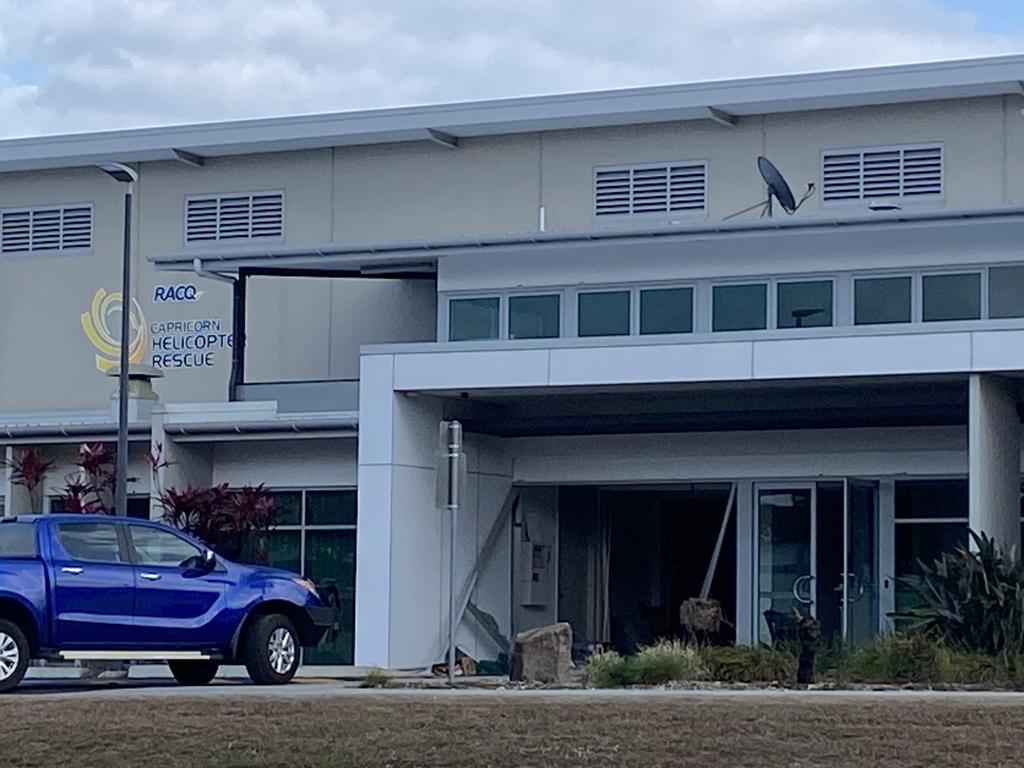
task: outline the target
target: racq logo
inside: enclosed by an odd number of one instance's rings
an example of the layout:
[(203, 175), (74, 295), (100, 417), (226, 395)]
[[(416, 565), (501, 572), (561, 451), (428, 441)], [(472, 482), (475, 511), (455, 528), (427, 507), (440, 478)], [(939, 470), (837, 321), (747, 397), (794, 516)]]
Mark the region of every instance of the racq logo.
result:
[(153, 301), (156, 303), (194, 303), (200, 300), (205, 293), (197, 289), (194, 284), (178, 284), (176, 285), (159, 285), (154, 288)]

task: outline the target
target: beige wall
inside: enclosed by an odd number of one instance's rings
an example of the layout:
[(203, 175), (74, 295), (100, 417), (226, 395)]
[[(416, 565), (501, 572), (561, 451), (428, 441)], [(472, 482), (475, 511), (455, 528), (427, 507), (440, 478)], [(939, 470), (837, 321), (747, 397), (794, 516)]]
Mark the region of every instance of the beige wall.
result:
[[(455, 151), (430, 142), (340, 148), (216, 159), (199, 169), (175, 162), (143, 163), (137, 188), (134, 287), (149, 325), (195, 319), (220, 321), (223, 332), (230, 332), (230, 286), (184, 273), (156, 273), (146, 257), (183, 250), (183, 209), (187, 195), (275, 190), (285, 192), (285, 245), (380, 242), (536, 231), (539, 206), (545, 206), (548, 231), (639, 224), (640, 219), (595, 222), (592, 212), (593, 169), (598, 165), (705, 159), (708, 164), (708, 219), (715, 220), (758, 201), (764, 192), (753, 161), (762, 152), (777, 162), (799, 195), (810, 180), (820, 185), (821, 152), (825, 149), (939, 141), (945, 146), (946, 198), (927, 206), (977, 207), (1024, 201), (1024, 176), (1014, 171), (1024, 163), (1024, 97), (990, 98), (744, 118), (733, 128), (706, 121), (465, 139)], [(98, 289), (119, 290), (121, 188), (95, 169), (74, 169), (0, 177), (0, 207), (92, 201), (94, 207), (95, 247), (91, 255), (0, 258), (0, 412), (105, 407), (113, 383), (98, 372), (79, 318)], [(250, 380), (302, 379), (356, 376), (359, 343), (431, 339), (436, 323), (430, 282), (279, 280), (254, 280), (248, 309)], [(220, 349), (210, 368), (170, 370), (156, 388), (166, 401), (222, 400), (226, 397), (231, 351)], [(204, 294), (198, 303), (154, 303), (155, 285), (193, 282)], [(815, 216), (865, 210), (824, 206), (816, 196), (796, 215)]]

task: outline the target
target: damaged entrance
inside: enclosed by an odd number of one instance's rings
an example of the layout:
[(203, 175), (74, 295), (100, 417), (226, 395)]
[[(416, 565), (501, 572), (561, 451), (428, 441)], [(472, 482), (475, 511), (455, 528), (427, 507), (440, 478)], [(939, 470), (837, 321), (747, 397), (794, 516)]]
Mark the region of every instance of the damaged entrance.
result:
[(736, 528), (735, 495), (730, 482), (665, 486), (564, 486), (556, 488), (524, 488), (513, 537), (515, 568), (513, 618), (517, 631), (557, 620), (571, 624), (576, 655), (598, 648), (611, 648), (627, 654), (660, 638), (687, 637), (687, 628), (681, 624), (680, 607), (686, 600), (702, 597), (717, 601), (722, 607), (723, 620), (715, 641), (732, 642), (735, 638), (736, 612)]

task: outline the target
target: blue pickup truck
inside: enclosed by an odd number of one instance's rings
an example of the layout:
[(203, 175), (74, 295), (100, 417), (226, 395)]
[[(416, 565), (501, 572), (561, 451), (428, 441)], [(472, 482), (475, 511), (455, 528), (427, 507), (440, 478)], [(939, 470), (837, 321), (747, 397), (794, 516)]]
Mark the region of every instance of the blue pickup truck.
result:
[(280, 684), (290, 681), (300, 665), (301, 647), (315, 645), (336, 622), (336, 610), (324, 604), (311, 582), (288, 571), (230, 563), (178, 530), (158, 522), (92, 515), (57, 514), (6, 518), (0, 521), (0, 693), (12, 689), (22, 680), (31, 659), (167, 661), (174, 678), (182, 684), (199, 685), (212, 681), (221, 663), (242, 663), (256, 684)]

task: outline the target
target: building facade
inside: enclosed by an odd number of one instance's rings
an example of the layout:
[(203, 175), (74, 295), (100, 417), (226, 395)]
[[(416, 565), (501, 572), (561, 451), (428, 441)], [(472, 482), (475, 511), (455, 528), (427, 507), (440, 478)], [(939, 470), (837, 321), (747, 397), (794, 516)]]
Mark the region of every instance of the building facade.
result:
[[(135, 166), (132, 356), (139, 379), (133, 402), (133, 486), (138, 514), (160, 515), (155, 491), (172, 487), (261, 483), (274, 490), (281, 511), (270, 547), (274, 562), (341, 585), (348, 617), (342, 638), (316, 660), (418, 669), (441, 659), (447, 620), (447, 523), (434, 504), (439, 422), (459, 418), (466, 432), (469, 482), (455, 537), (459, 645), (477, 659), (497, 658), (513, 632), (559, 619), (571, 622), (578, 645), (622, 648), (680, 632), (679, 604), (704, 593), (723, 603), (728, 634), (744, 644), (772, 640), (795, 608), (818, 615), (828, 635), (855, 643), (887, 629), (911, 597), (902, 584), (922, 560), (967, 540), (969, 528), (1019, 547), (1021, 474), (1020, 377), (1024, 367), (1024, 56), (454, 105), (0, 141), (0, 360), (0, 440), (10, 460), (30, 445), (54, 460), (45, 495), (58, 498), (78, 444), (113, 438), (111, 364), (116, 359), (123, 190), (94, 167), (113, 160)], [(772, 160), (804, 203), (792, 215), (775, 202), (767, 212), (759, 156)], [(1, 490), (8, 515), (25, 507), (29, 497), (8, 471)]]

